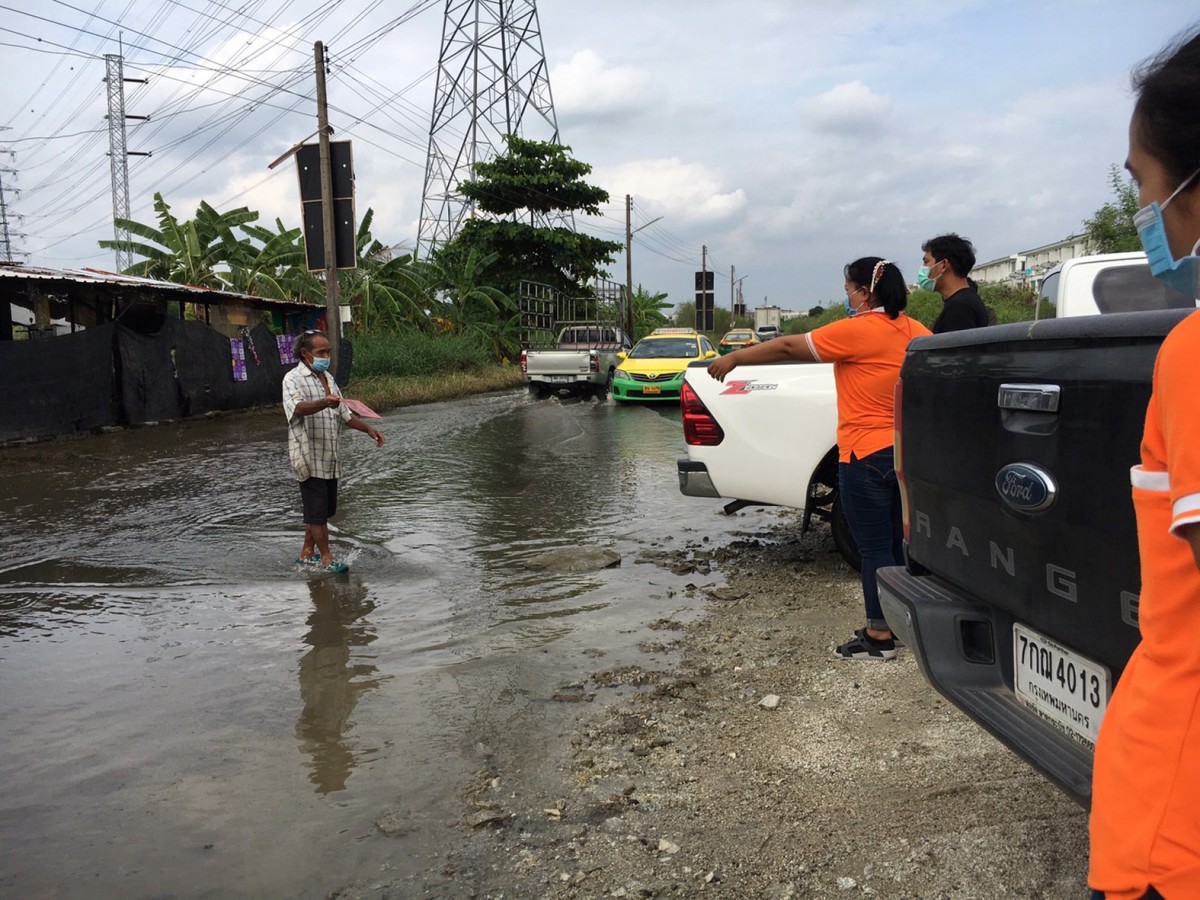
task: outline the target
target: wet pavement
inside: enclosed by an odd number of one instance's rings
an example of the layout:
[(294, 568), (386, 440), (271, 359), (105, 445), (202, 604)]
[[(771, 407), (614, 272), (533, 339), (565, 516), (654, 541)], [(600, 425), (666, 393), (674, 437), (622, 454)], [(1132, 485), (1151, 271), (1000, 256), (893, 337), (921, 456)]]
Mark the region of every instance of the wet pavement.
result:
[[(464, 788), (496, 753), (536, 753), (540, 741), (556, 739), (565, 712), (550, 699), (557, 688), (601, 668), (654, 661), (640, 648), (657, 620), (697, 617), (703, 597), (683, 586), (717, 578), (675, 575), (649, 560), (707, 536), (717, 545), (748, 522), (719, 517), (719, 503), (679, 495), (674, 462), (684, 451), (678, 411), (589, 402), (533, 401), (518, 391), (396, 411), (378, 425), (388, 443), (380, 450), (356, 432), (342, 438), (344, 469), (332, 547), (352, 568), (345, 576), (314, 575), (293, 564), (301, 542), (298, 492), (287, 466), (282, 414), (260, 412), (0, 451), (0, 752), (0, 895), (16, 897), (321, 897), (354, 880), (413, 877), (444, 854), (466, 812)], [(622, 565), (580, 575), (527, 568), (538, 553), (579, 546), (617, 549)]]

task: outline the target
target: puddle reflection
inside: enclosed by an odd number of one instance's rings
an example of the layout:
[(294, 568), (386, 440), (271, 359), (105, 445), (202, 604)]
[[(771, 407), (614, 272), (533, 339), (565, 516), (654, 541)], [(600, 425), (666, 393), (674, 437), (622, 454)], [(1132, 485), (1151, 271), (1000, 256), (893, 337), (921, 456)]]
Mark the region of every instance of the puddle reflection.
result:
[(313, 608), (307, 619), (308, 630), (303, 641), (309, 648), (300, 660), (298, 669), (299, 687), (303, 707), (296, 726), (296, 733), (302, 752), (308, 756), (309, 779), (319, 795), (343, 790), (363, 751), (352, 738), (354, 723), (351, 718), (359, 698), (382, 682), (375, 664), (366, 660), (358, 649), (375, 642), (377, 635), (373, 626), (364, 618), (376, 608), (362, 582), (343, 576), (311, 578), (308, 583)]

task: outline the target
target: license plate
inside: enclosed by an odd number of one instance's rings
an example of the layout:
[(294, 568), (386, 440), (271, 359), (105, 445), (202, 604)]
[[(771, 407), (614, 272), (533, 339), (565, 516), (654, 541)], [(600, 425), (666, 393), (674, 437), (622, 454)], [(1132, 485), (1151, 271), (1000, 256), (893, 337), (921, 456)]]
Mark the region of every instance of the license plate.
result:
[(548, 380), (552, 382), (569, 382), (574, 381), (574, 376), (568, 375), (548, 375)]
[(643, 392), (646, 394), (661, 394), (661, 387), (656, 385), (645, 385), (643, 388)]
[(1091, 743), (1095, 743), (1111, 690), (1111, 675), (1108, 668), (1019, 623), (1014, 623), (1014, 688), (1018, 698), (1041, 714)]

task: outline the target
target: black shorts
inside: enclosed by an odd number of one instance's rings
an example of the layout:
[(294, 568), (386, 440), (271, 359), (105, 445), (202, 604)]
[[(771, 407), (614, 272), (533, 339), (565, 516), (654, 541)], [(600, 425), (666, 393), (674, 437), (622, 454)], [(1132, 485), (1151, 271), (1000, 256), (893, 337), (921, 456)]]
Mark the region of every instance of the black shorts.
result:
[(337, 480), (311, 477), (299, 483), (303, 508), (303, 522), (308, 525), (325, 525), (329, 519), (335, 515), (337, 508)]

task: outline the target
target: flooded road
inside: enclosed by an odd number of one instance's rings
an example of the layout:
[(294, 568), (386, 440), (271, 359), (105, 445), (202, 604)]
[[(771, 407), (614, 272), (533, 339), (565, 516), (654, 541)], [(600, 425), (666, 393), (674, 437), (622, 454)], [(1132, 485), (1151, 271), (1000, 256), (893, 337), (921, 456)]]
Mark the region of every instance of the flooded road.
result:
[[(647, 558), (708, 537), (718, 546), (761, 514), (721, 518), (717, 503), (680, 496), (674, 469), (684, 445), (677, 409), (626, 408), (607, 403), (532, 402), (520, 391), (399, 410), (378, 425), (388, 442), (381, 450), (353, 431), (343, 438), (343, 477), (333, 539), (334, 555), (352, 562), (347, 576), (311, 576), (293, 564), (302, 538), (298, 492), (287, 464), (283, 415), (272, 411), (0, 451), (0, 853), (0, 895), (15, 897), (322, 897), (348, 883), (379, 877), (416, 879), (444, 853), (467, 812), (463, 786), (502, 757), (516, 761), (561, 735), (574, 710), (550, 699), (561, 685), (622, 664), (662, 665), (666, 657), (639, 650), (657, 620), (696, 617), (703, 599), (685, 583), (715, 583), (715, 576), (676, 576)], [(580, 547), (615, 548), (622, 565), (584, 574), (560, 574), (525, 567), (545, 550)]]

